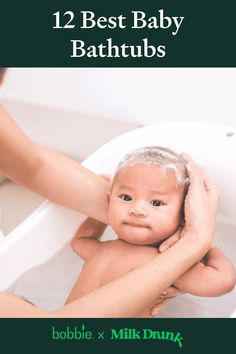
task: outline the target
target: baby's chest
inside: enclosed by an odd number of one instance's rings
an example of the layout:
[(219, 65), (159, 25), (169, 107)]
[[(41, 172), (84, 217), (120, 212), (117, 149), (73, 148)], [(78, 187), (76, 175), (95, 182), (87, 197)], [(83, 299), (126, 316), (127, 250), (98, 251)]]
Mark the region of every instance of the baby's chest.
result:
[(138, 246), (138, 250), (135, 245), (133, 250), (131, 246), (131, 248), (122, 248), (124, 247), (118, 248), (110, 249), (110, 254), (102, 260), (103, 266), (102, 265), (103, 270), (102, 272), (103, 284), (107, 283), (126, 274), (148, 262), (155, 255), (157, 255), (157, 250), (151, 247), (144, 247)]

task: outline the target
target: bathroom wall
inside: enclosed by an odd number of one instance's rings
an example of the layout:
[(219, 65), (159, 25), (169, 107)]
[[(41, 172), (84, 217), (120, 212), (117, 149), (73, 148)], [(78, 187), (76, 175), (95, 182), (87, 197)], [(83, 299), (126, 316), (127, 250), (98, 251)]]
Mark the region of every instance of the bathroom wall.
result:
[(58, 108), (60, 107), (91, 116), (128, 122), (139, 125), (145, 125), (158, 122), (169, 121), (202, 121), (232, 125), (236, 125), (236, 102), (235, 98), (236, 86), (236, 68), (230, 68), (93, 68), (10, 68), (7, 73), (4, 84), (0, 91), (0, 98), (2, 97), (47, 105)]

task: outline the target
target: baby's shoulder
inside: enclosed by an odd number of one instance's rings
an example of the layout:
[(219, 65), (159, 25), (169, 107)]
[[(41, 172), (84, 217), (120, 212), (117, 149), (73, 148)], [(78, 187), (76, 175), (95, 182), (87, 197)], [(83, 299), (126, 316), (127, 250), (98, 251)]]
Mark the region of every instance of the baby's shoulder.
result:
[(122, 258), (122, 259), (132, 263), (133, 262), (137, 262), (141, 264), (147, 262), (149, 259), (158, 254), (158, 249), (154, 247), (148, 246), (141, 246), (128, 243), (122, 240), (115, 240), (107, 244), (107, 253), (109, 253), (110, 257), (113, 258)]

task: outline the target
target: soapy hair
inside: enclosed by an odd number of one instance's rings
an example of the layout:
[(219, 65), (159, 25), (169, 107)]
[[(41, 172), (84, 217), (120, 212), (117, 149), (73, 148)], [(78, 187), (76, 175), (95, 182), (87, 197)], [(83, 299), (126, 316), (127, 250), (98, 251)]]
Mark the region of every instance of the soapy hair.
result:
[(187, 187), (189, 186), (189, 180), (186, 165), (186, 161), (178, 154), (174, 151), (168, 148), (157, 146), (145, 146), (132, 151), (123, 157), (119, 163), (116, 170), (115, 175), (120, 171), (120, 169), (138, 164), (157, 164), (161, 166), (165, 169), (171, 169), (175, 172), (177, 183), (184, 185)]

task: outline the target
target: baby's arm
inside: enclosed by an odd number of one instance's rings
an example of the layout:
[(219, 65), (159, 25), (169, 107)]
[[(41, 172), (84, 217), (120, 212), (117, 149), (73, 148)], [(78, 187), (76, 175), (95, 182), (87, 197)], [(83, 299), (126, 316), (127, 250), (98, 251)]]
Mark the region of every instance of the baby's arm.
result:
[(226, 256), (216, 247), (212, 246), (205, 257), (203, 262), (199, 262), (191, 268), (178, 279), (174, 284), (178, 288), (183, 291), (194, 295), (201, 296), (209, 297), (218, 296), (222, 295), (230, 291), (234, 288), (236, 280), (236, 276), (234, 268), (232, 264)]
[(107, 225), (94, 219), (89, 217), (82, 223), (72, 240), (71, 244), (73, 249), (80, 257), (86, 261), (92, 257), (99, 251), (104, 244), (104, 242), (100, 242), (99, 238), (101, 237), (103, 233), (107, 226)]

